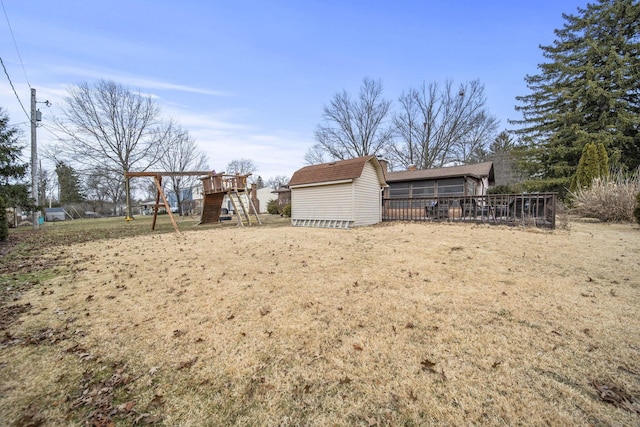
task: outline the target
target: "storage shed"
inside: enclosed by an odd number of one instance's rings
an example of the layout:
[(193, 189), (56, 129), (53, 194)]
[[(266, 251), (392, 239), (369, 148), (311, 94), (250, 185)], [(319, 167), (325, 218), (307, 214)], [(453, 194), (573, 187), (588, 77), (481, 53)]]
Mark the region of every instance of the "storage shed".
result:
[(337, 228), (345, 228), (375, 224), (382, 220), (382, 190), (387, 186), (382, 166), (375, 156), (365, 156), (357, 158), (308, 166), (298, 170), (293, 175), (289, 183), (291, 191), (292, 222), (293, 226), (303, 226)]
[(55, 208), (45, 208), (45, 218), (47, 222), (60, 221), (65, 221), (66, 219), (66, 213), (63, 207), (57, 207)]

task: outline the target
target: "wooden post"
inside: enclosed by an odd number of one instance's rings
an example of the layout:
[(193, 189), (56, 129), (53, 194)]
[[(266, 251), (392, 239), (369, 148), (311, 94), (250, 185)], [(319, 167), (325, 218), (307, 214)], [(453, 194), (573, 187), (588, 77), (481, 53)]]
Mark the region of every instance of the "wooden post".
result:
[(158, 213), (159, 204), (161, 187), (161, 176), (156, 175), (154, 178), (154, 183), (155, 183), (158, 190), (156, 194), (156, 199), (154, 207), (154, 215), (152, 223), (152, 230), (155, 230), (155, 226)]
[[(162, 178), (159, 173), (155, 178), (155, 183), (158, 190), (158, 193), (156, 197), (156, 216), (157, 214), (157, 209), (159, 200), (157, 199), (160, 197), (162, 198), (166, 211), (170, 218), (176, 233), (180, 232), (177, 224), (174, 217), (169, 204), (165, 196), (161, 186)], [(155, 226), (155, 215), (153, 224), (152, 229), (153, 230)]]

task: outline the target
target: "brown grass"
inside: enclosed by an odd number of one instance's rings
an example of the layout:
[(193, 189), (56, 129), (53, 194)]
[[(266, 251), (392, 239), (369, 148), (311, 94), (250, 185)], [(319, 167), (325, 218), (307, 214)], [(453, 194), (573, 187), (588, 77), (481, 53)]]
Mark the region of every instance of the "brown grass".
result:
[(85, 424), (107, 419), (125, 426), (133, 422), (172, 425), (546, 425), (638, 425), (640, 416), (600, 400), (592, 383), (593, 379), (614, 384), (636, 398), (640, 397), (640, 231), (634, 225), (573, 222), (570, 232), (469, 225), (395, 223), (344, 231), (287, 227), (219, 228), (83, 243), (66, 247), (63, 260), (70, 272), (39, 285), (14, 302), (25, 310), (9, 328), (0, 350), (0, 419), (2, 424), (40, 422), (50, 425)]

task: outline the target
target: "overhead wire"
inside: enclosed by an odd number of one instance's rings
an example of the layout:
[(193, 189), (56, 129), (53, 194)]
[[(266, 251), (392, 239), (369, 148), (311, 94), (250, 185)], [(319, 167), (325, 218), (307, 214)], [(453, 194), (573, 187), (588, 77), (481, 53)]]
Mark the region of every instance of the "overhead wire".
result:
[(9, 29), (15, 48), (22, 68), (25, 78), (29, 87), (30, 89), (31, 87), (26, 71), (20, 52), (18, 46), (17, 42), (14, 35), (6, 9), (4, 5), (4, 1), (0, 0), (0, 5), (1, 3), (2, 7)]
[(49, 134), (55, 138), (55, 139), (60, 140), (62, 139), (56, 132), (47, 125), (43, 123), (40, 123), (40, 127), (41, 127), (46, 130)]
[(15, 95), (19, 103), (29, 122), (32, 120), (19, 97), (12, 81), (2, 59), (2, 57), (0, 57), (0, 62), (6, 76)]

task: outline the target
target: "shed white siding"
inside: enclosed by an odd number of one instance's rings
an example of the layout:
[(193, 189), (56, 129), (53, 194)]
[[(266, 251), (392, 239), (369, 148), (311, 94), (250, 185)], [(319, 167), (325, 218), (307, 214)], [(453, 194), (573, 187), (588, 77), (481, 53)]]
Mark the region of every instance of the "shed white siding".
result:
[(308, 166), (295, 172), (290, 182), (292, 215), (292, 224), (296, 226), (303, 226), (341, 228), (370, 225), (380, 222), (382, 218), (382, 200), (381, 187), (386, 186), (382, 169), (377, 159), (373, 156), (365, 156), (359, 158)]
[(381, 188), (375, 167), (369, 161), (364, 166), (361, 176), (354, 181), (353, 189), (354, 195), (354, 214), (355, 220), (354, 225), (358, 226), (375, 224), (381, 221)]
[(292, 223), (301, 223), (308, 220), (319, 221), (325, 220), (329, 221), (354, 222), (353, 207), (353, 192), (351, 183), (315, 186), (292, 189), (291, 193), (292, 203)]

